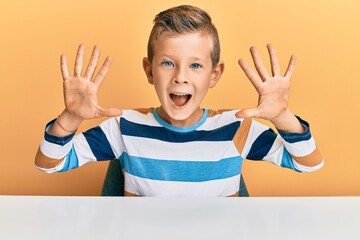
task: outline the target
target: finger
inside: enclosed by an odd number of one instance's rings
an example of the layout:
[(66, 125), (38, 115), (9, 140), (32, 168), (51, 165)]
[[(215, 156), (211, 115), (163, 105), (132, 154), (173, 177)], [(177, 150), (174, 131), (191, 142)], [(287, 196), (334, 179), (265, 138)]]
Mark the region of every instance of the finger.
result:
[(247, 109), (243, 109), (237, 112), (236, 115), (237, 118), (251, 118), (255, 117), (255, 118), (259, 116), (259, 110), (256, 108), (249, 108)]
[(275, 49), (272, 44), (268, 44), (267, 46), (270, 58), (271, 64), (272, 73), (274, 77), (279, 77), (281, 76), (280, 67), (278, 60), (278, 58)]
[(250, 50), (254, 63), (256, 69), (260, 76), (263, 81), (265, 81), (270, 78), (270, 76), (262, 61), (262, 60), (256, 48), (257, 47), (251, 47)]
[(80, 44), (78, 49), (76, 58), (75, 62), (74, 75), (76, 77), (81, 77), (83, 61), (84, 54), (85, 48), (86, 47), (82, 44)]
[(296, 62), (296, 56), (294, 55), (292, 55), (290, 59), (288, 67), (285, 74), (285, 78), (289, 79), (290, 80), (294, 71)]
[(94, 46), (91, 58), (87, 68), (84, 76), (85, 78), (90, 80), (92, 77), (97, 66), (99, 57), (100, 55), (100, 47), (96, 45), (97, 46)]
[(109, 56), (105, 59), (104, 63), (96, 76), (93, 81), (96, 86), (99, 87), (105, 78), (110, 68), (112, 62), (112, 58)]
[(245, 60), (241, 59), (239, 59), (238, 63), (244, 72), (255, 88), (257, 90), (258, 90), (260, 86), (263, 82), (259, 76), (259, 75), (255, 73), (252, 69), (247, 63)]
[(69, 78), (70, 78), (69, 72), (68, 69), (66, 56), (63, 53), (60, 58), (60, 64), (62, 76), (63, 80), (65, 80)]

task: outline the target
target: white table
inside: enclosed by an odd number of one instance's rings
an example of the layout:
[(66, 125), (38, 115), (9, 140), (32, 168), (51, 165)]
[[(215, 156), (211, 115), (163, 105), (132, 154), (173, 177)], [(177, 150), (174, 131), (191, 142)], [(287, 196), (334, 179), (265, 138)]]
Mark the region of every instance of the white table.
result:
[(252, 239), (339, 239), (343, 240), (352, 239), (360, 239), (360, 197), (308, 197), (218, 198), (132, 198), (110, 197), (56, 197), (34, 196), (0, 196), (0, 239), (59, 239), (63, 240), (74, 239), (148, 239), (165, 240), (187, 239), (205, 240)]

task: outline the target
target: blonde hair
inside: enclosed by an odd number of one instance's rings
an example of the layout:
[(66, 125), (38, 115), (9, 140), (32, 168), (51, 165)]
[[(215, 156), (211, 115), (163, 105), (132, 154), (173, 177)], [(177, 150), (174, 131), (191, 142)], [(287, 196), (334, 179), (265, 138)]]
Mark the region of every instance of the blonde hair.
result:
[(163, 33), (182, 34), (200, 32), (204, 34), (208, 34), (211, 38), (213, 42), (213, 50), (211, 54), (212, 66), (214, 67), (218, 64), (220, 57), (220, 46), (218, 34), (216, 27), (212, 23), (211, 18), (208, 13), (201, 9), (193, 6), (187, 5), (182, 5), (180, 6), (174, 7), (161, 12), (155, 16), (153, 23), (154, 23), (152, 30), (149, 37), (148, 44), (147, 52), (149, 61), (152, 61), (154, 54), (154, 41), (160, 37)]

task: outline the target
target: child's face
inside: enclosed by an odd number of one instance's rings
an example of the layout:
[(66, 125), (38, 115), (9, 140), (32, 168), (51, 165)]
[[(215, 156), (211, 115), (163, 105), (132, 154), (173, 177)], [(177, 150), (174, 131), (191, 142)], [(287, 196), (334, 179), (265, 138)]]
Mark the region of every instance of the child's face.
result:
[(202, 35), (199, 33), (195, 33), (171, 35), (165, 33), (158, 38), (154, 43), (154, 56), (151, 63), (146, 57), (143, 62), (144, 68), (148, 78), (149, 83), (153, 84), (161, 104), (159, 111), (159, 115), (165, 120), (174, 126), (185, 127), (195, 124), (201, 117), (203, 112), (200, 106), (209, 88), (214, 87), (222, 74), (224, 65), (221, 61), (213, 69), (211, 57), (213, 46), (212, 40), (206, 35)]

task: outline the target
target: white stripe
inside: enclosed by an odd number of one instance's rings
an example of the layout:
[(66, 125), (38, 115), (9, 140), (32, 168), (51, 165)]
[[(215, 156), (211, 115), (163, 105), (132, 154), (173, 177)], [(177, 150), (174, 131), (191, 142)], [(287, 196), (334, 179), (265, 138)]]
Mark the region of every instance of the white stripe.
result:
[(252, 120), (251, 123), (251, 125), (247, 139), (242, 153), (241, 155), (245, 158), (246, 158), (255, 140), (265, 131), (269, 129), (269, 127), (265, 125), (258, 122)]
[(49, 142), (44, 139), (43, 139), (40, 145), (40, 149), (43, 154), (48, 157), (54, 159), (63, 159), (70, 150), (72, 145), (72, 142), (71, 141), (66, 144), (63, 146)]
[(289, 143), (284, 141), (285, 146), (289, 153), (290, 153), (294, 156), (298, 157), (302, 157), (308, 155), (313, 152), (316, 148), (315, 140), (314, 140), (312, 136), (309, 140), (297, 142), (295, 143)]
[(133, 156), (163, 160), (169, 160), (195, 161), (217, 161), (221, 159), (238, 156), (240, 155), (234, 145), (233, 141), (199, 141), (180, 143), (165, 142), (160, 140), (129, 136), (123, 136), (125, 147), (128, 154)]
[(311, 172), (316, 171), (322, 168), (324, 164), (324, 160), (323, 159), (321, 163), (317, 165), (312, 167), (306, 166), (300, 164), (294, 160), (293, 159), (293, 163), (296, 169), (302, 172)]
[[(83, 134), (81, 133), (76, 135), (73, 139), (63, 146), (57, 144), (51, 143), (43, 139), (40, 145), (40, 149), (42, 153), (46, 156), (50, 158), (57, 159), (61, 159), (65, 157), (69, 152), (74, 145), (78, 160), (79, 167), (87, 163), (97, 161), (89, 146)], [(48, 169), (46, 172), (58, 171), (62, 169), (65, 162), (64, 160), (60, 165), (52, 169)]]
[(35, 165), (36, 168), (40, 170), (50, 174), (51, 173), (57, 172), (62, 170), (65, 163), (65, 161), (66, 163), (65, 158), (60, 164), (53, 168), (42, 168), (38, 166)]
[(36, 168), (42, 171), (51, 174), (49, 173), (53, 173), (57, 171), (55, 168), (52, 168), (50, 169), (38, 167), (39, 166), (35, 165)]
[(278, 135), (268, 153), (264, 158), (263, 160), (270, 162), (279, 166), (281, 165), (284, 149), (285, 148), (283, 142), (282, 138)]
[(226, 125), (230, 124), (234, 122), (240, 122), (241, 119), (236, 118), (235, 113), (236, 113), (240, 110), (233, 110), (231, 111), (223, 112), (222, 114), (218, 114), (212, 117), (207, 118), (207, 120), (196, 130), (212, 130), (220, 128)]
[[(216, 115), (207, 119), (197, 130), (213, 130), (235, 122), (240, 121), (235, 115), (239, 110), (231, 110), (233, 111), (224, 112), (221, 114)], [(131, 122), (145, 125), (152, 126), (161, 127), (162, 125), (157, 122), (152, 113), (144, 114), (139, 112), (135, 110), (125, 110), (124, 112), (123, 110), (123, 114), (121, 117)]]
[(224, 179), (204, 182), (186, 182), (164, 181), (154, 180), (137, 177), (133, 175), (129, 174), (125, 172), (125, 190), (136, 195), (152, 197), (157, 196), (211, 196), (218, 197), (229, 196), (234, 194), (239, 191), (240, 179), (240, 175)]
[(155, 119), (152, 113), (144, 114), (139, 112), (135, 110), (124, 110), (122, 115), (121, 118), (124, 118), (129, 121), (134, 123), (146, 125), (151, 126), (157, 126), (157, 127), (161, 126)]
[(87, 163), (96, 161), (96, 158), (92, 152), (88, 143), (86, 139), (82, 133), (81, 133), (77, 135), (76, 135), (73, 140), (73, 144), (78, 158), (78, 162), (79, 166), (81, 166)]
[(122, 153), (124, 148), (117, 119), (115, 118), (111, 118), (107, 120), (100, 124), (100, 127), (104, 133), (110, 145), (115, 156), (115, 158), (119, 158), (119, 157)]

